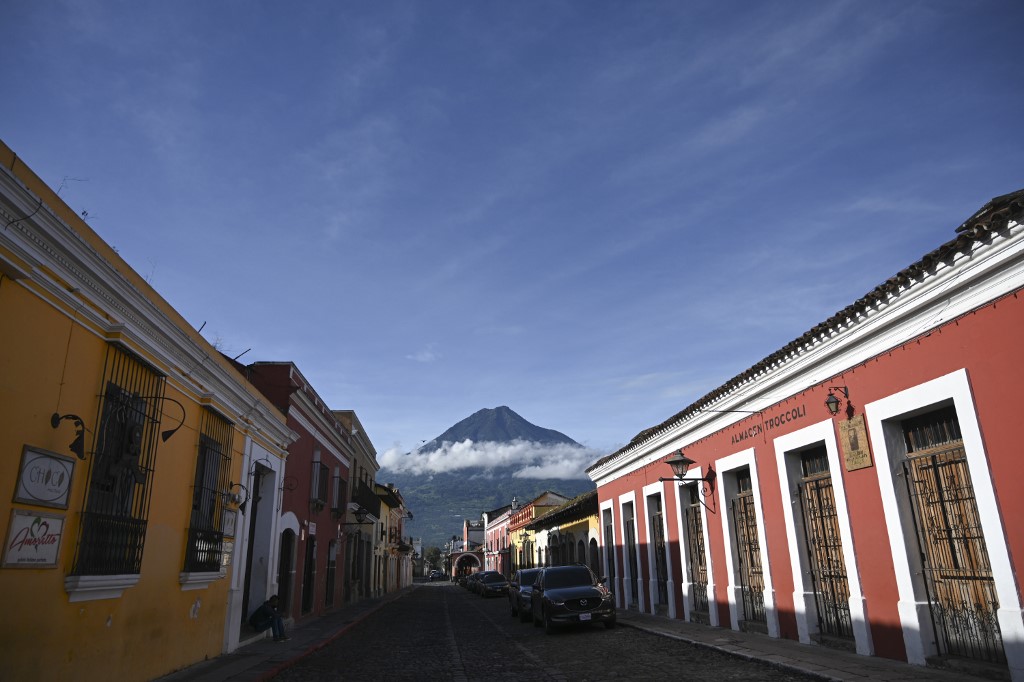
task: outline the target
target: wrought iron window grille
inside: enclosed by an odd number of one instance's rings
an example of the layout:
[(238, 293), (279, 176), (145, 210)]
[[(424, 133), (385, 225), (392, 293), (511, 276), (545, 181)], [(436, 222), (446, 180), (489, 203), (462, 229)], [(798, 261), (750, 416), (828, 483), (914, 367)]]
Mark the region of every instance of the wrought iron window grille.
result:
[(159, 423), (157, 403), (163, 396), (166, 378), (123, 348), (112, 344), (108, 346), (104, 371), (103, 388), (97, 408), (96, 429), (88, 473), (88, 489), (83, 504), (78, 545), (71, 575), (119, 575), (140, 573), (153, 480)]
[(202, 414), (187, 545), (184, 566), (185, 572), (210, 572), (220, 570), (223, 560), (223, 545), (224, 537), (222, 526), (223, 513), (226, 508), (224, 491), (229, 489), (229, 482), (233, 428), (231, 424), (210, 410), (204, 410)]

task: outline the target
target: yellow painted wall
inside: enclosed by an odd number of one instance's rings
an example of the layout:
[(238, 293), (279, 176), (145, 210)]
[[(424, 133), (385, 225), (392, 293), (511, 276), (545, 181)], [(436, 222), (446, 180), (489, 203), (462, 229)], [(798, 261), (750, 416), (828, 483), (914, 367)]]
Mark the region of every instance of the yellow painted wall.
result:
[[(4, 624), (0, 638), (0, 680), (148, 680), (222, 653), (229, 583), (226, 576), (199, 590), (183, 591), (178, 579), (184, 563), (202, 408), (196, 386), (176, 385), (168, 378), (166, 395), (185, 404), (185, 424), (166, 444), (158, 439), (154, 478), (140, 580), (119, 598), (71, 602), (63, 584), (74, 563), (80, 515), (86, 492), (108, 342), (99, 329), (90, 326), (78, 312), (86, 303), (65, 304), (30, 278), (14, 280), (0, 277), (0, 447), (0, 517), (5, 547), (13, 508), (65, 516), (57, 567), (51, 568), (0, 568), (0, 592), (4, 599)], [(27, 444), (73, 458), (75, 465), (68, 507), (65, 511), (13, 501), (23, 447)], [(68, 448), (75, 435), (74, 424), (65, 420), (55, 431), (49, 423), (53, 412), (78, 414), (87, 425), (85, 462), (77, 459)], [(245, 424), (236, 424), (233, 444), (231, 480), (241, 481)], [(130, 339), (129, 348), (163, 373), (174, 375), (173, 368), (161, 367)], [(167, 405), (161, 428), (170, 428), (178, 423), (178, 408)], [(7, 164), (6, 151), (0, 144), (0, 158)], [(0, 253), (12, 258), (0, 240)], [(156, 295), (155, 305), (166, 306)], [(128, 268), (119, 260), (117, 270)], [(284, 416), (273, 410), (283, 425)]]
[[(140, 583), (126, 590), (121, 598), (69, 603), (63, 579), (73, 569), (79, 516), (87, 485), (89, 460), (80, 461), (67, 449), (74, 436), (74, 425), (65, 421), (54, 431), (49, 421), (52, 412), (79, 414), (90, 431), (94, 430), (107, 341), (26, 290), (19, 281), (4, 280), (0, 285), (0, 319), (17, 322), (17, 333), (0, 334), (0, 467), (0, 512), (6, 537), (12, 507), (66, 516), (58, 568), (0, 568), (0, 588), (10, 617), (0, 647), (6, 679), (148, 679), (221, 652), (229, 581), (225, 577), (204, 590), (182, 591), (179, 584), (186, 543), (197, 449), (200, 404), (168, 384), (167, 395), (186, 405), (185, 425), (166, 443), (159, 442)], [(75, 464), (69, 507), (65, 511), (12, 502), (25, 443), (74, 458)], [(233, 480), (238, 480), (244, 436), (235, 433)], [(167, 407), (164, 428), (176, 425), (176, 411)], [(87, 432), (86, 451), (89, 458), (95, 432)]]

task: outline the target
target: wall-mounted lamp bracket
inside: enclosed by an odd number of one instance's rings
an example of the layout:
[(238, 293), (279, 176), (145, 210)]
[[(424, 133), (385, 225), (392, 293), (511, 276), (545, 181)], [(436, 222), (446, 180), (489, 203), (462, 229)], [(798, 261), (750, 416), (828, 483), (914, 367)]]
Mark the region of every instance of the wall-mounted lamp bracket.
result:
[(57, 429), (61, 421), (66, 420), (72, 420), (76, 429), (76, 437), (69, 445), (69, 449), (81, 460), (85, 460), (84, 445), (84, 437), (85, 429), (83, 420), (76, 415), (72, 414), (61, 415), (58, 413), (52, 413), (50, 420), (51, 428)]
[[(181, 411), (181, 416), (178, 425), (170, 429), (165, 430), (161, 432), (161, 441), (166, 442), (183, 426), (186, 413), (185, 407), (181, 402), (175, 399), (160, 395), (142, 396), (132, 395), (130, 399), (137, 400), (159, 400), (174, 403)], [(161, 418), (163, 415), (163, 409), (161, 408)]]
[(674, 476), (669, 478), (658, 478), (659, 482), (674, 481), (683, 484), (701, 483), (698, 489), (698, 496), (702, 505), (712, 513), (717, 513), (716, 508), (705, 501), (710, 498), (714, 505), (717, 474), (709, 463), (704, 477), (698, 478), (685, 478), (686, 474), (695, 461), (685, 456), (681, 448), (664, 461), (672, 468)]
[(832, 416), (838, 415), (841, 406), (842, 400), (833, 392), (840, 392), (847, 402), (848, 412), (852, 412), (852, 406), (849, 401), (849, 391), (847, 386), (830, 386), (828, 389), (828, 395), (824, 402), (826, 407)]
[[(228, 488), (222, 492), (223, 501), (225, 505), (229, 504), (233, 504), (237, 505), (237, 509), (244, 515), (246, 510), (246, 505), (250, 498), (250, 495), (247, 487), (240, 483), (230, 482)], [(244, 498), (240, 493), (232, 492), (232, 489), (238, 487), (244, 492)]]
[(360, 507), (353, 512), (356, 518), (356, 522), (345, 522), (337, 524), (339, 527), (363, 525), (373, 525), (374, 522), (365, 520), (369, 514), (369, 511), (362, 507)]

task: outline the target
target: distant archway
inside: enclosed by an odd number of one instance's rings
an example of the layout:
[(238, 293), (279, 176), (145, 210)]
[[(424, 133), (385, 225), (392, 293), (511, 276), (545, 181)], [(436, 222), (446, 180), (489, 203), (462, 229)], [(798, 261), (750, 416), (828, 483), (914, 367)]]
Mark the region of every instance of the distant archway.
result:
[(474, 554), (470, 553), (466, 553), (457, 558), (455, 564), (454, 575), (459, 576), (468, 574), (480, 569), (481, 565), (480, 559)]

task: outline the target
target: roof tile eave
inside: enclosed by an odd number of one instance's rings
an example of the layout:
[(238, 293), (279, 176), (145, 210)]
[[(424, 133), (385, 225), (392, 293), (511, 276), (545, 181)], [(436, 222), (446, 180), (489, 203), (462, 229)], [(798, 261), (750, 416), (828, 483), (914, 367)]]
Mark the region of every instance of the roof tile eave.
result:
[(600, 459), (584, 471), (589, 473), (617, 459), (727, 393), (776, 364), (781, 365), (789, 357), (798, 355), (816, 343), (821, 334), (834, 331), (864, 316), (869, 310), (887, 302), (939, 262), (946, 260), (970, 246), (1005, 228), (1011, 220), (1019, 224), (1024, 216), (1024, 188), (993, 198), (955, 230), (956, 236), (909, 265), (858, 299), (781, 348), (692, 403), (663, 422), (640, 432), (624, 447)]

